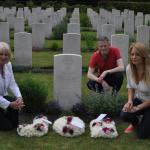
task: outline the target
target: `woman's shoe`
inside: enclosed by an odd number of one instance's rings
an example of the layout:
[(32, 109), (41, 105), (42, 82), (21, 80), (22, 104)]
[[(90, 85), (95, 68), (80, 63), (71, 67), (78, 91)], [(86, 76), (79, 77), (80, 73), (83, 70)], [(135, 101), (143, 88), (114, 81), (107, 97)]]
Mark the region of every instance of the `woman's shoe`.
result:
[(129, 125), (124, 131), (124, 133), (132, 133), (135, 129), (136, 128), (132, 125)]

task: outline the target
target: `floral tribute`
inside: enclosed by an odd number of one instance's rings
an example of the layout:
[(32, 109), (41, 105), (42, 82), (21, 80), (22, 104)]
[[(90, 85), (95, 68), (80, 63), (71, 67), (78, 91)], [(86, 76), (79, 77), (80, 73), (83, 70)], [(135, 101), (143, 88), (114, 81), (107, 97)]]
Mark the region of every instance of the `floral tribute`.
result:
[(57, 133), (61, 135), (61, 136), (72, 137), (78, 136), (84, 133), (85, 131), (85, 124), (79, 117), (69, 116), (64, 116), (60, 118), (55, 121), (53, 125), (53, 130)]
[(96, 138), (100, 137), (109, 138), (116, 138), (118, 135), (118, 133), (116, 129), (115, 123), (112, 119), (107, 117), (108, 118), (103, 118), (103, 119), (99, 121), (96, 119), (92, 120), (90, 123), (90, 125), (91, 137)]
[(43, 115), (38, 115), (40, 116), (36, 116), (33, 120), (33, 123), (31, 124), (23, 124), (18, 126), (17, 131), (18, 135), (26, 137), (31, 137), (35, 136), (39, 137), (44, 135), (48, 133), (49, 124), (51, 124), (50, 120), (49, 122), (47, 118), (47, 117)]

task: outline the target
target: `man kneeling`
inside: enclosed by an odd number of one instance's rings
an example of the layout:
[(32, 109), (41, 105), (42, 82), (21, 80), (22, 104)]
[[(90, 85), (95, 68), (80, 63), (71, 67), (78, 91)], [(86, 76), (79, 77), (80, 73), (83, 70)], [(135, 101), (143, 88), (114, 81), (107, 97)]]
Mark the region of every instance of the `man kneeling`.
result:
[(90, 79), (87, 85), (90, 90), (93, 90), (99, 93), (103, 93), (106, 91), (110, 90), (111, 86), (112, 88), (112, 94), (114, 95), (120, 90), (123, 80), (123, 75), (124, 67), (123, 60), (121, 56), (120, 51), (118, 48), (110, 47), (110, 45), (109, 41), (107, 37), (101, 37), (98, 42), (98, 46), (96, 50), (91, 57), (89, 64), (89, 66), (87, 76)]

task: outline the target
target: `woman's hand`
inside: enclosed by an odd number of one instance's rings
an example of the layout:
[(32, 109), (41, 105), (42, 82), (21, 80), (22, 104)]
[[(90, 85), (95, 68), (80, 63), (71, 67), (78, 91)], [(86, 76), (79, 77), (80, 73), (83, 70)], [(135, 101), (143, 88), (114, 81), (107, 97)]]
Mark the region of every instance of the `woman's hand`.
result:
[(135, 107), (131, 107), (133, 108), (129, 110), (130, 113), (134, 113), (138, 111), (139, 110), (137, 106), (133, 106)]
[(130, 99), (124, 106), (122, 110), (125, 112), (130, 112), (130, 111), (133, 107), (133, 103)]
[(22, 98), (17, 98), (16, 100), (10, 103), (10, 107), (14, 109), (20, 109), (24, 107), (25, 106), (23, 101)]

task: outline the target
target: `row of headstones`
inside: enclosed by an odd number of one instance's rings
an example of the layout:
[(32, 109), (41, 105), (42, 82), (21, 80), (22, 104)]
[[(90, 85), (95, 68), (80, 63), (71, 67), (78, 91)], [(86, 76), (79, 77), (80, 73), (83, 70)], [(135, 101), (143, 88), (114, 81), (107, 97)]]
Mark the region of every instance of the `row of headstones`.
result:
[[(45, 22), (41, 23), (36, 23), (32, 24), (32, 45), (33, 49), (42, 49), (44, 45), (45, 39), (46, 38), (50, 37), (52, 33), (52, 26), (53, 28), (52, 24), (54, 20), (55, 22), (56, 18), (53, 18), (53, 14), (50, 18), (46, 18)], [(10, 24), (7, 22), (0, 22), (0, 41), (3, 41), (7, 43), (10, 43), (10, 37), (9, 32), (10, 26), (9, 28)], [(24, 20), (23, 18), (19, 18), (19, 21), (14, 24), (16, 30), (15, 31), (19, 32), (23, 32), (24, 30)], [(59, 24), (65, 16), (66, 14), (66, 9), (62, 8), (61, 9), (57, 11), (62, 12), (61, 17), (63, 13), (64, 16), (62, 17), (61, 18), (58, 14), (57, 23), (55, 25)], [(54, 19), (51, 19), (52, 18)]]
[(80, 47), (81, 38), (80, 37), (80, 15), (79, 8), (75, 8), (72, 13), (71, 17), (67, 26), (67, 33), (63, 34), (63, 54), (55, 55), (54, 58), (54, 97), (55, 101), (57, 101), (60, 107), (65, 110), (69, 110), (73, 107), (72, 106), (81, 101), (81, 90), (82, 70), (82, 59)]
[(137, 26), (142, 25), (148, 25), (150, 22), (150, 14), (145, 14), (145, 18), (144, 15), (142, 12), (138, 12), (136, 16), (134, 12), (135, 11), (126, 9), (122, 12), (121, 11), (116, 9), (112, 9), (112, 12), (108, 11), (104, 9), (100, 9), (99, 13), (98, 13), (94, 11), (90, 8), (88, 8), (87, 11), (87, 13), (90, 18), (92, 25), (95, 30), (97, 29), (97, 25), (100, 21), (103, 24), (109, 23), (107, 24), (113, 24), (115, 27), (116, 31), (122, 31), (123, 29), (123, 24), (126, 25), (131, 24), (133, 32), (135, 29), (136, 31)]
[(76, 54), (80, 55), (81, 53), (80, 46), (81, 48), (80, 44), (81, 42), (80, 27), (80, 17), (79, 8), (76, 8), (74, 9), (68, 24), (67, 25), (67, 33), (63, 34), (63, 54), (69, 53), (70, 54)]
[(16, 20), (15, 18), (23, 18), (26, 22), (27, 20), (27, 22), (30, 27), (33, 23), (44, 22), (49, 19), (52, 20), (53, 20), (52, 26), (55, 26), (59, 20), (60, 17), (62, 19), (66, 14), (66, 8), (64, 8), (64, 7), (59, 10), (58, 9), (55, 13), (53, 7), (44, 9), (41, 9), (41, 7), (32, 8), (32, 12), (28, 7), (20, 8), (19, 7), (17, 11), (16, 8), (17, 7), (13, 7), (10, 9), (11, 8), (6, 8), (0, 7), (0, 20), (4, 21), (8, 21), (10, 25), (10, 28), (14, 28), (14, 24)]
[[(96, 23), (97, 29), (97, 38), (99, 38), (101, 36), (106, 36), (110, 39), (112, 34), (116, 34), (114, 33), (118, 30), (117, 29), (113, 23), (111, 23), (111, 24), (107, 22), (104, 18), (102, 20), (99, 16), (99, 19), (97, 21), (97, 25)], [(137, 26), (137, 30), (136, 41), (141, 42), (147, 46), (149, 46), (150, 34), (150, 27), (146, 25), (142, 25), (142, 24)], [(130, 15), (132, 16), (127, 19), (124, 19), (127, 21), (124, 21), (124, 34), (126, 34), (130, 36), (130, 37), (134, 35), (134, 31), (133, 24), (132, 25), (131, 20), (134, 24), (134, 15)], [(91, 9), (88, 9), (88, 12), (87, 12), (92, 25), (93, 25), (93, 29), (95, 24), (92, 23), (94, 18), (94, 14), (96, 14), (96, 12)], [(103, 13), (103, 11), (106, 12), (108, 11), (103, 10), (101, 13), (104, 15), (101, 16), (105, 16), (105, 19), (106, 17)], [(134, 13), (130, 13), (127, 15), (132, 14)], [(118, 12), (118, 11), (120, 12), (119, 10), (115, 10)], [(130, 20), (130, 21), (128, 20), (129, 18)], [(113, 11), (112, 13), (114, 14)], [(132, 10), (131, 12), (133, 12)], [(115, 16), (114, 19), (115, 20)], [(115, 22), (117, 21), (113, 21)], [(122, 25), (122, 22), (121, 23)]]

